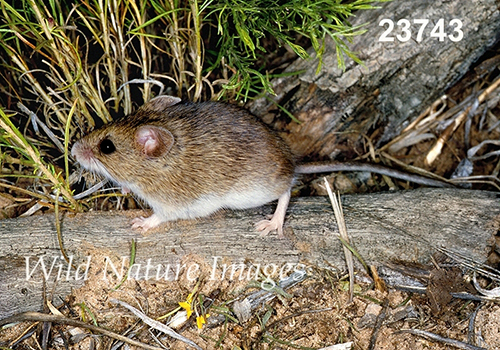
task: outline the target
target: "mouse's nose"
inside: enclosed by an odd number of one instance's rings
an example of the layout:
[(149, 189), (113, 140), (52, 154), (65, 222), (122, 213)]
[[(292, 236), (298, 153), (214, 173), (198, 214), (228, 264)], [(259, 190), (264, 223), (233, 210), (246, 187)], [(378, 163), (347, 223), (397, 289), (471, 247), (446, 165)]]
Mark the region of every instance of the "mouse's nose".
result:
[(91, 149), (88, 145), (83, 142), (79, 140), (73, 146), (71, 150), (71, 154), (76, 160), (78, 162), (85, 167), (85, 165), (89, 163), (90, 159), (91, 159), (95, 156), (94, 155)]

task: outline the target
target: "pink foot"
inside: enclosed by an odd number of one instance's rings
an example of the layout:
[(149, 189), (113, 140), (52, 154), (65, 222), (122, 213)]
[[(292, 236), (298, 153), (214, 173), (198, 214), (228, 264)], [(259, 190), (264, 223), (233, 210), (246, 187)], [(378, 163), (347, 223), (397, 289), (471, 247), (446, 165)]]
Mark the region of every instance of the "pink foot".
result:
[(157, 227), (162, 221), (157, 215), (154, 214), (147, 218), (141, 217), (136, 218), (132, 220), (132, 227), (133, 229), (137, 229), (144, 233), (150, 229)]
[(283, 238), (283, 226), (286, 212), (290, 198), (291, 194), (290, 190), (289, 190), (280, 196), (276, 210), (271, 220), (264, 220), (260, 221), (255, 224), (256, 230), (262, 231), (260, 236), (265, 236), (273, 231), (277, 231), (278, 238)]
[(275, 216), (270, 220), (262, 220), (256, 223), (255, 227), (257, 231), (263, 231), (260, 233), (260, 237), (268, 235), (270, 232), (277, 231), (278, 237), (281, 238), (283, 237), (283, 221), (282, 221), (276, 216)]

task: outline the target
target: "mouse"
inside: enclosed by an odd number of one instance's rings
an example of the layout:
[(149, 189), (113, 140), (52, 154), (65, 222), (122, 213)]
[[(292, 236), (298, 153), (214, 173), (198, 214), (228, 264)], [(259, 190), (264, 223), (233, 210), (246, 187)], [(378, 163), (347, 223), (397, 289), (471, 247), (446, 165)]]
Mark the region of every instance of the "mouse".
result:
[(223, 102), (189, 102), (173, 96), (164, 95), (153, 98), (130, 115), (122, 117), (93, 131), (74, 143), (70, 154), (84, 169), (101, 175), (121, 187), (124, 193), (131, 192), (150, 206), (154, 213), (146, 218), (141, 216), (132, 220), (132, 227), (145, 232), (156, 227), (166, 221), (204, 217), (222, 209), (245, 209), (258, 207), (278, 199), (275, 212), (270, 219), (257, 222), (254, 227), (264, 236), (276, 230), (278, 237), (283, 237), (283, 226), (293, 184), (298, 174), (306, 174), (341, 171), (369, 171), (429, 186), (450, 187), (446, 182), (406, 173), (374, 164), (353, 162), (329, 162), (297, 164), (289, 147), (277, 133), (244, 108)]

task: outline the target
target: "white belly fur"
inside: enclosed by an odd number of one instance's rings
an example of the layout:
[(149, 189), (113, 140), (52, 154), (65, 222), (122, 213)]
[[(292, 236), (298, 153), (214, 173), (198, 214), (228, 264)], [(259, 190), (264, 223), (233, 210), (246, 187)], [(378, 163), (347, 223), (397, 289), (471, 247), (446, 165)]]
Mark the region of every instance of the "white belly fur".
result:
[(239, 191), (233, 191), (223, 196), (215, 195), (209, 195), (198, 198), (191, 203), (182, 207), (169, 205), (164, 202), (156, 201), (149, 201), (150, 206), (153, 208), (155, 214), (160, 217), (163, 221), (170, 221), (180, 219), (190, 219), (207, 216), (223, 208), (230, 209), (246, 209), (260, 206), (275, 200), (279, 198), (280, 194), (276, 195), (269, 191), (265, 191), (263, 187), (258, 190), (241, 192)]

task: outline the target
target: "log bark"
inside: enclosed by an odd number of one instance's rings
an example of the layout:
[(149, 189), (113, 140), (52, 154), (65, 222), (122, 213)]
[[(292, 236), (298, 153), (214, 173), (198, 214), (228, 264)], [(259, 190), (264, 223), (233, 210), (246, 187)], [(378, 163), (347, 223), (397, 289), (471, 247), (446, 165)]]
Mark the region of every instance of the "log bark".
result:
[[(102, 271), (103, 275), (110, 272), (110, 266), (106, 267), (103, 255), (112, 258), (129, 257), (131, 239), (137, 241), (136, 278), (156, 281), (155, 268), (178, 264), (190, 256), (202, 259), (209, 264), (237, 264), (243, 262), (265, 265), (275, 264), (279, 269), (301, 263), (344, 271), (344, 258), (331, 205), (324, 196), (293, 199), (288, 212), (285, 230), (286, 239), (278, 239), (275, 235), (259, 237), (252, 224), (274, 211), (274, 204), (246, 211), (228, 211), (194, 221), (170, 222), (151, 233), (143, 234), (133, 231), (129, 223), (131, 218), (143, 213), (138, 211), (94, 212), (78, 214), (66, 213), (61, 221), (65, 248), (74, 258), (73, 263), (80, 267), (78, 275), (60, 257), (53, 215), (46, 215), (4, 220), (0, 222), (0, 319), (22, 311), (35, 311), (42, 308), (42, 271), (40, 263), (44, 261), (47, 272), (54, 264), (52, 272), (47, 274), (47, 291), (55, 290), (55, 296), (65, 296), (74, 288), (80, 286), (87, 266), (94, 271)], [(443, 246), (479, 261), (485, 261), (494, 243), (492, 239), (500, 227), (500, 203), (496, 192), (447, 189), (422, 189), (411, 191), (356, 195), (343, 195), (342, 200), (347, 228), (353, 244), (362, 257), (370, 264), (379, 265), (387, 261), (427, 262), (437, 247)], [(144, 272), (149, 260), (152, 269), (148, 275)], [(60, 266), (62, 271), (57, 279)]]
[[(452, 0), (448, 1), (423, 0), (419, 1), (395, 1), (376, 4), (380, 9), (359, 12), (352, 23), (356, 25), (367, 23), (367, 33), (354, 37), (349, 47), (364, 62), (364, 66), (358, 65), (350, 59), (346, 59), (346, 70), (342, 71), (337, 66), (336, 52), (332, 40), (327, 40), (321, 72), (316, 74), (318, 60), (307, 61), (298, 60), (287, 68), (286, 72), (305, 71), (300, 75), (275, 79), (273, 84), (276, 95), (272, 100), (262, 98), (249, 106), (251, 111), (279, 130), (297, 155), (303, 158), (351, 159), (363, 152), (361, 145), (364, 135), (370, 135), (372, 131), (382, 127), (384, 131), (375, 138), (379, 145), (389, 141), (464, 75), (470, 68), (500, 37), (500, 15), (498, 1), (493, 0), (471, 1)], [(431, 31), (440, 18), (444, 19), (445, 34), (453, 34), (453, 27), (449, 24), (452, 19), (462, 20), (463, 39), (456, 42), (446, 39), (442, 41), (430, 36)], [(401, 18), (411, 22), (412, 39), (405, 42), (396, 39), (395, 35), (403, 33), (396, 24)], [(380, 42), (379, 38), (388, 27), (379, 25), (383, 19), (392, 19), (396, 27), (390, 35), (395, 38), (394, 42)], [(420, 43), (416, 39), (420, 26), (413, 23), (415, 19), (430, 19)], [(283, 106), (298, 119), (300, 123), (290, 122), (290, 118), (277, 108), (277, 104)]]

